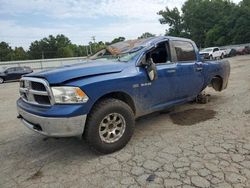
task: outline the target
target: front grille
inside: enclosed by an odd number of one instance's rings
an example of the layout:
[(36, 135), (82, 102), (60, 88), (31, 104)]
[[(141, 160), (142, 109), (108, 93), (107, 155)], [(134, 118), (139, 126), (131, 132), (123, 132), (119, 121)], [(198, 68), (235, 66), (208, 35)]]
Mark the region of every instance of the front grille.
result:
[(41, 83), (37, 82), (31, 82), (31, 88), (35, 90), (42, 91), (46, 91), (46, 90), (45, 86)]
[(49, 85), (45, 80), (37, 78), (25, 77), (23, 77), (20, 81), (20, 89), (19, 89), (21, 97), (23, 100), (29, 103), (44, 106), (49, 106), (53, 104), (52, 92), (51, 91)]
[(50, 105), (50, 101), (48, 96), (46, 96), (34, 95), (34, 97), (35, 101), (39, 104), (48, 105)]

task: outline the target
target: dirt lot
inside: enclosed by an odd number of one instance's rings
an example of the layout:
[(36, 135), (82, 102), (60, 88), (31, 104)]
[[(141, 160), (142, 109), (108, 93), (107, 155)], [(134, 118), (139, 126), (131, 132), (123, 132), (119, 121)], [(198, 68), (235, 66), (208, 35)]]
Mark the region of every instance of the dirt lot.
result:
[(15, 102), (18, 97), (18, 83), (8, 83), (0, 86), (0, 187), (103, 187), (223, 187), (227, 188), (234, 187), (250, 187), (250, 60), (250, 56), (240, 56), (230, 59), (232, 71), (228, 89), (220, 93), (209, 91), (211, 95), (211, 102), (205, 105), (197, 104), (188, 104), (177, 107), (175, 112), (171, 114), (157, 113), (138, 119), (134, 136), (126, 148), (116, 153), (104, 156), (98, 156), (89, 149), (86, 144), (77, 138), (61, 139), (46, 138), (27, 129), (16, 118)]

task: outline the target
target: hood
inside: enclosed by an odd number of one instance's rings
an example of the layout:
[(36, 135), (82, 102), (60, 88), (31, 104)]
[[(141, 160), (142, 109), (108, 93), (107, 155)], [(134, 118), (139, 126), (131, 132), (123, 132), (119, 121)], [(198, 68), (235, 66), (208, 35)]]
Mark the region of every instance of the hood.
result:
[(59, 68), (33, 73), (32, 73), (25, 76), (31, 77), (45, 78), (50, 84), (57, 84), (65, 82), (69, 80), (86, 77), (104, 74), (117, 73), (122, 71), (129, 64), (125, 63), (116, 61), (98, 60), (94, 60), (96, 61), (89, 61), (71, 65), (64, 66)]
[(198, 53), (202, 55), (203, 54), (209, 54), (211, 52), (205, 52), (201, 51)]

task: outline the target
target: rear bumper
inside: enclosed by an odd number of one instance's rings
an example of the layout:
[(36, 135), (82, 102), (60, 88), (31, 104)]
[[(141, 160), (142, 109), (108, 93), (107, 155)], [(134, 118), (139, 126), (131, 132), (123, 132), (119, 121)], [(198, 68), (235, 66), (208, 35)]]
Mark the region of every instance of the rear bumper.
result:
[(49, 136), (52, 137), (62, 137), (81, 136), (83, 133), (84, 129), (87, 115), (76, 116), (67, 118), (63, 117), (44, 117), (35, 115), (28, 112), (17, 106), (17, 110), (19, 115), (18, 117), (24, 125), (30, 129), (43, 135)]

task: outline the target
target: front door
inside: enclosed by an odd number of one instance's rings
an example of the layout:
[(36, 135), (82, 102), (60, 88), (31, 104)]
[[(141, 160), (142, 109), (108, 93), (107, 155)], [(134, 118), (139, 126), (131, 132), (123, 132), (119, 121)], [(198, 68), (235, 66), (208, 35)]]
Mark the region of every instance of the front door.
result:
[(175, 95), (175, 91), (176, 85), (175, 87), (177, 68), (177, 64), (172, 62), (171, 59), (168, 41), (159, 43), (155, 49), (151, 51), (146, 54), (146, 59), (148, 60), (151, 58), (156, 65), (158, 77), (156, 80), (150, 81), (147, 75), (145, 68), (139, 66), (140, 77), (141, 75), (141, 81), (139, 85), (140, 89), (141, 96), (140, 98), (143, 108), (149, 111), (154, 111), (160, 109), (164, 106), (169, 102), (174, 100), (176, 96)]
[(213, 53), (213, 57), (216, 58), (220, 57), (220, 53), (219, 48), (214, 48)]

